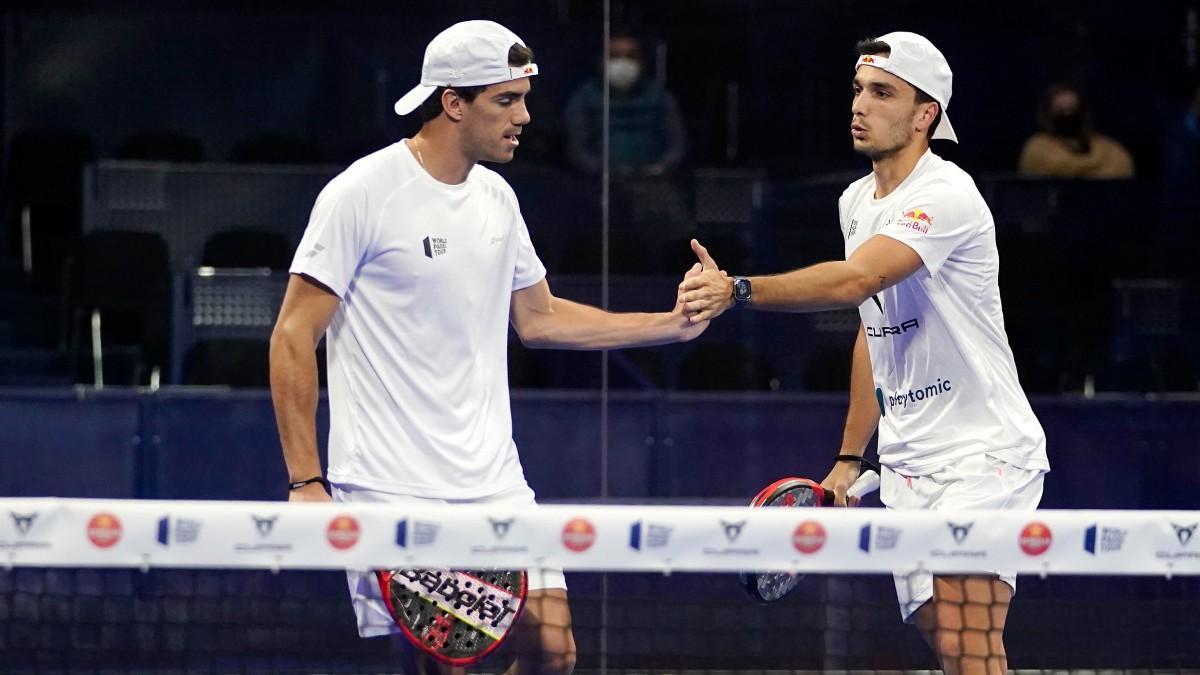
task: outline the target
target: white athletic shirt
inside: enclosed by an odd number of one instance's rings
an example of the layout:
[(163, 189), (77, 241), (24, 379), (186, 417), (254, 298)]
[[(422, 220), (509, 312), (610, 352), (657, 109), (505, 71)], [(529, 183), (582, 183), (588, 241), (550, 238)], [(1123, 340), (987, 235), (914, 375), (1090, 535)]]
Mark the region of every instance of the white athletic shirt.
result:
[(506, 358), (511, 292), (539, 283), (546, 271), (535, 252), (513, 190), (496, 172), (475, 165), (464, 184), (448, 185), (436, 181), (419, 164), (402, 141), (362, 158), (333, 180), (319, 194), (290, 271), (315, 278), (342, 298), (326, 335), (330, 411), (329, 480), (379, 491), (425, 497), (479, 498), (525, 484), (512, 434)]
[(1024, 469), (1049, 470), (1044, 433), (1021, 388), (1005, 331), (998, 285), (999, 262), (992, 215), (970, 176), (953, 164), (927, 151), (901, 185), (883, 199), (874, 200), (875, 182), (873, 173), (849, 185), (838, 202), (847, 259), (863, 243), (879, 233), (902, 242), (917, 252), (925, 265), (912, 276), (870, 298), (858, 308), (865, 330), (880, 411), (878, 454), (882, 464), (904, 475), (927, 475), (959, 458), (980, 454), (992, 454)]

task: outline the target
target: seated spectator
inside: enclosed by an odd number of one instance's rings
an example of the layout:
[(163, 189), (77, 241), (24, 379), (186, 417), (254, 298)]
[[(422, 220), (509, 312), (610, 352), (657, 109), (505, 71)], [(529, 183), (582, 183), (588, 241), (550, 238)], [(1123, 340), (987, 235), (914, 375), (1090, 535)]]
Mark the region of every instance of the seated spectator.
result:
[(1019, 160), (1019, 170), (1022, 174), (1047, 177), (1112, 179), (1133, 178), (1134, 166), (1130, 153), (1118, 142), (1095, 131), (1087, 102), (1079, 90), (1067, 84), (1053, 84), (1047, 90), (1039, 110), (1039, 126), (1041, 130), (1026, 141)]
[[(643, 64), (640, 44), (633, 36), (614, 33), (609, 42), (608, 55), (610, 94), (610, 160), (613, 172), (623, 174), (661, 175), (675, 168), (684, 157), (686, 145), (684, 126), (675, 97), (658, 82), (643, 77)], [(565, 111), (568, 159), (578, 170), (597, 174), (601, 169), (601, 143), (603, 104), (602, 77), (596, 76), (584, 81), (570, 97)]]

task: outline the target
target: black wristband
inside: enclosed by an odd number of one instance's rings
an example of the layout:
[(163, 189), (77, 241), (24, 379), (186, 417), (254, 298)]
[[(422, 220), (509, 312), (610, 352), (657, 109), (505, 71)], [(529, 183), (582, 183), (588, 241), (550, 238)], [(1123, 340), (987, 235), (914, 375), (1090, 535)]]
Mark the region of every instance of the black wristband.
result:
[(288, 485), (289, 492), (300, 488), (312, 483), (319, 483), (327, 490), (329, 490), (329, 482), (321, 476), (316, 476), (305, 480), (294, 482), (290, 482)]
[(845, 454), (840, 454), (835, 457), (835, 462), (846, 461), (854, 461), (859, 462), (861, 471), (862, 466), (865, 466), (879, 472), (880, 466), (868, 460), (864, 457), (860, 456)]

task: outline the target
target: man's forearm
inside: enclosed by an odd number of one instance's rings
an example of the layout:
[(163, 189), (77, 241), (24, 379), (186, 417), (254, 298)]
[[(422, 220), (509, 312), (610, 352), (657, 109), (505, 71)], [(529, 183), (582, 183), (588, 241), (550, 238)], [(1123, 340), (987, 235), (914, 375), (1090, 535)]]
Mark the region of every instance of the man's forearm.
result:
[(585, 350), (613, 349), (650, 346), (677, 342), (682, 339), (682, 331), (687, 321), (679, 315), (670, 313), (614, 313), (560, 298), (553, 298), (548, 311), (538, 312), (521, 339), (528, 347)]
[(853, 351), (850, 388), (850, 403), (847, 415), (840, 454), (862, 456), (877, 428), (880, 416), (880, 411), (875, 397), (870, 358), (863, 328), (861, 324)]
[(315, 349), (308, 339), (284, 336), (272, 336), (270, 348), (270, 377), (272, 398), (284, 456), (290, 481), (304, 480), (322, 474), (317, 448), (315, 419), (318, 399), (318, 381)]
[(883, 280), (870, 279), (858, 267), (847, 261), (832, 261), (777, 275), (758, 277), (751, 277), (753, 292), (751, 306), (758, 310), (789, 312), (808, 312), (857, 307), (883, 284)]

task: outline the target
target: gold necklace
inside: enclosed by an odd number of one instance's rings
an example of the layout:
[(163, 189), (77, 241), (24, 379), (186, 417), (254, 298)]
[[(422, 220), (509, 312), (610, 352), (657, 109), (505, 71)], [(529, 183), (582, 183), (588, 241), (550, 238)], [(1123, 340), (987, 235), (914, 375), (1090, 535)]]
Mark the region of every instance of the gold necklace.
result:
[(416, 142), (415, 136), (412, 140), (412, 147), (416, 154), (419, 162), (422, 168), (427, 168), (424, 162), (422, 154), (419, 147), (417, 147)]

